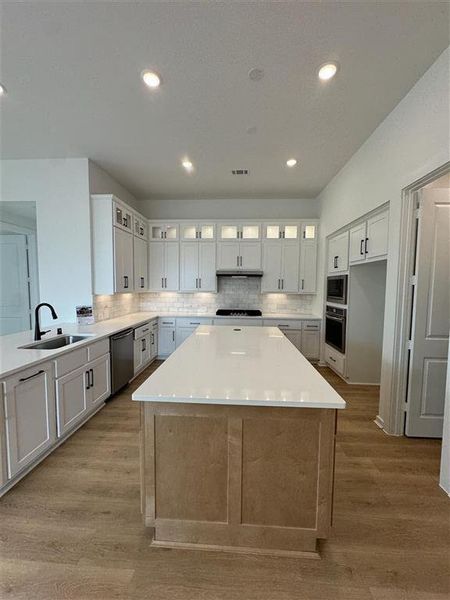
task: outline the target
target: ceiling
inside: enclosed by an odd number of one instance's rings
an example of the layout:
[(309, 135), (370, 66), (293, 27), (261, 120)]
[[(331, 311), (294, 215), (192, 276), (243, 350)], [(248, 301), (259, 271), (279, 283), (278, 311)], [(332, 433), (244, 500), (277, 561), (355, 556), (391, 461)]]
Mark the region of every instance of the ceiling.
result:
[[(449, 4), (445, 2), (150, 2), (39, 2), (3, 2), (1, 6), (1, 81), (9, 93), (1, 99), (1, 154), (3, 158), (90, 157), (139, 198), (315, 197), (449, 44)], [(317, 68), (327, 60), (337, 60), (341, 67), (336, 77), (327, 83), (318, 81)], [(139, 74), (147, 68), (159, 71), (164, 83), (155, 93), (144, 87)], [(189, 176), (179, 165), (186, 155), (194, 162), (195, 172)], [(262, 81), (250, 81), (248, 71), (255, 67), (265, 70)], [(289, 170), (284, 163), (289, 157), (297, 157), (299, 165)], [(232, 168), (249, 169), (249, 176), (232, 176)]]

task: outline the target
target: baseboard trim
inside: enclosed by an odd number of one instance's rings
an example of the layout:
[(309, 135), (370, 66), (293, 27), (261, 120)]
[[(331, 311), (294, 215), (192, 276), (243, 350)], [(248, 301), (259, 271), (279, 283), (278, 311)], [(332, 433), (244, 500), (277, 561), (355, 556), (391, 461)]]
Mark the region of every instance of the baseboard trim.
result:
[(379, 416), (381, 415), (377, 415), (375, 419), (374, 418), (374, 422), (380, 429), (384, 430), (384, 425), (385, 427), (384, 420)]
[(450, 498), (450, 489), (447, 490), (440, 482), (439, 485), (439, 486), (448, 497)]

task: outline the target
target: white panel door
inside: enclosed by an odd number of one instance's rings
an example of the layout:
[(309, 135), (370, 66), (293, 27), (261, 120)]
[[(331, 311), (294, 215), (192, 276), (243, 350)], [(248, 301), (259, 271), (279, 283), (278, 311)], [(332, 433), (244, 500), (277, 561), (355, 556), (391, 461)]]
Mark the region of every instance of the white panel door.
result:
[(195, 245), (198, 245), (199, 267), (199, 290), (203, 292), (215, 292), (217, 289), (216, 264), (216, 245), (209, 242), (201, 242)]
[(283, 334), (287, 337), (298, 350), (301, 351), (302, 335), (302, 331), (300, 330), (284, 330), (282, 329)]
[(114, 227), (114, 257), (115, 279), (115, 292), (129, 292), (133, 291), (133, 280), (134, 276), (133, 257), (133, 236), (130, 232)]
[(301, 351), (304, 356), (309, 359), (319, 359), (320, 353), (320, 330), (303, 330), (302, 332)]
[(175, 327), (159, 327), (158, 350), (158, 355), (163, 356), (167, 356), (171, 354), (175, 349)]
[(178, 243), (165, 243), (165, 285), (164, 289), (168, 291), (179, 291), (179, 247)]
[(145, 291), (148, 287), (148, 254), (147, 241), (141, 238), (134, 237), (133, 241), (134, 247), (134, 285), (135, 291)]
[(7, 379), (5, 383), (5, 407), (7, 454), (9, 478), (14, 476), (52, 446), (56, 439), (55, 401), (52, 367), (48, 362), (19, 373)]
[(302, 240), (300, 248), (300, 274), (299, 289), (300, 293), (311, 294), (316, 293), (317, 285), (317, 243), (314, 241), (306, 241)]
[(256, 270), (261, 270), (261, 242), (246, 242), (245, 243), (241, 243), (239, 248), (240, 252), (241, 262), (241, 268), (245, 269)]
[(90, 387), (88, 391), (88, 409), (101, 403), (110, 396), (111, 391), (110, 374), (110, 357), (109, 353), (89, 363), (88, 366), (90, 377)]
[(162, 291), (164, 288), (165, 264), (165, 244), (162, 242), (149, 242), (149, 288), (153, 291)]
[(450, 267), (450, 189), (423, 189), (421, 195), (416, 260), (416, 283), (413, 302), (412, 347), (410, 359), (406, 422), (406, 435), (421, 437), (442, 437), (449, 335), (450, 293), (449, 279)]
[(278, 292), (281, 288), (281, 273), (282, 257), (283, 253), (282, 244), (280, 241), (263, 241), (263, 275), (261, 283), (261, 292)]
[(282, 244), (283, 249), (282, 268), (282, 291), (288, 293), (298, 293), (299, 289), (299, 270), (300, 250), (298, 242), (286, 243), (286, 242)]
[(348, 248), (349, 232), (346, 231), (334, 237), (329, 240), (328, 253), (328, 273), (336, 273), (348, 271)]
[(177, 327), (176, 332), (176, 346), (177, 348), (195, 331), (196, 327)]
[(366, 256), (365, 252), (366, 240), (366, 221), (350, 229), (349, 238), (349, 263), (352, 264), (360, 262), (365, 260)]
[(0, 336), (27, 330), (31, 328), (30, 311), (30, 303), (28, 283), (27, 252), (26, 235), (19, 235), (0, 234), (0, 241)]
[(199, 284), (199, 251), (198, 244), (193, 242), (182, 242), (180, 246), (180, 290), (187, 292), (194, 292), (198, 290)]
[(239, 265), (239, 242), (219, 242), (217, 245), (217, 269), (237, 269)]
[(365, 246), (366, 258), (369, 259), (387, 255), (388, 249), (388, 237), (389, 215), (388, 211), (374, 216), (367, 221), (367, 242)]
[(88, 392), (90, 385), (90, 373), (87, 365), (86, 365), (56, 380), (57, 418), (58, 416), (58, 436), (60, 437), (70, 430), (83, 419), (88, 409)]

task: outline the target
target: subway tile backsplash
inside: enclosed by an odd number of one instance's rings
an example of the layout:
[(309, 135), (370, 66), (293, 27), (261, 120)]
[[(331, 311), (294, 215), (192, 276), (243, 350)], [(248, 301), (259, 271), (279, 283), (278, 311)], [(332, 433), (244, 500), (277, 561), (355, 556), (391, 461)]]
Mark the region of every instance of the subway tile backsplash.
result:
[(142, 311), (149, 311), (187, 314), (193, 312), (197, 313), (214, 314), (218, 308), (238, 308), (261, 309), (264, 314), (277, 313), (293, 314), (298, 313), (308, 314), (312, 312), (312, 306), (315, 295), (261, 294), (260, 288), (261, 284), (260, 279), (254, 278), (242, 279), (220, 278), (218, 282), (218, 293), (193, 293), (167, 292), (94, 296), (94, 314), (96, 321), (100, 321)]
[(162, 312), (166, 311), (172, 313), (186, 313), (193, 312), (214, 314), (217, 308), (239, 308), (260, 309), (265, 313), (311, 313), (314, 295), (261, 294), (261, 280), (257, 278), (240, 279), (224, 278), (218, 278), (218, 293), (203, 293), (199, 294), (174, 292), (146, 293), (140, 294), (140, 304), (141, 310)]

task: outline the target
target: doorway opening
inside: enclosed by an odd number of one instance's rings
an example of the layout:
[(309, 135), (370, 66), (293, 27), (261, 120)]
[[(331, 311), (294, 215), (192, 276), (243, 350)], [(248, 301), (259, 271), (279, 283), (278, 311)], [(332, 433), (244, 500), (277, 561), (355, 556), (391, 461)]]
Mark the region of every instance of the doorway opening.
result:
[(394, 365), (393, 390), (392, 397), (397, 399), (397, 429), (399, 433), (412, 437), (442, 438), (445, 398), (449, 332), (450, 296), (449, 281), (450, 263), (450, 162), (443, 166), (404, 190), (400, 263), (399, 311), (396, 327), (397, 361)]

